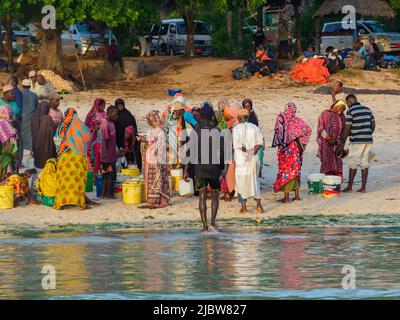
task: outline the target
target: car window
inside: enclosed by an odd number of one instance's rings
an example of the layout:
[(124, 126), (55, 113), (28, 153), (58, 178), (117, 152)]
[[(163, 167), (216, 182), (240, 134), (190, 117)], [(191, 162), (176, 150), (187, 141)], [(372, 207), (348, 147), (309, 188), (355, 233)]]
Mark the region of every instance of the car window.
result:
[(365, 27), (360, 25), (359, 27), (358, 25), (358, 32), (361, 34), (365, 34), (363, 35), (368, 34), (369, 34), (369, 32)]
[[(198, 35), (209, 35), (210, 33), (208, 29), (205, 24), (206, 23), (198, 22), (196, 23), (195, 34)], [(178, 23), (178, 34), (186, 34), (186, 27), (184, 23), (182, 22), (180, 23)]]
[(169, 26), (169, 24), (163, 24), (160, 29), (160, 35), (167, 35)]
[(183, 23), (179, 23), (177, 24), (177, 28), (178, 34), (184, 35), (185, 33), (186, 35), (186, 28), (185, 23), (181, 22)]
[(170, 33), (172, 34), (176, 34), (177, 29), (175, 25), (171, 24), (170, 27)]
[(330, 24), (327, 24), (324, 29), (324, 33), (332, 33), (339, 32), (341, 28), (342, 30), (341, 23), (334, 23)]
[(323, 33), (328, 33), (341, 35), (342, 34), (352, 34), (352, 29), (344, 29), (342, 23), (340, 22), (337, 23), (327, 24), (324, 29)]
[(157, 35), (158, 34), (160, 30), (160, 26), (158, 25), (156, 25), (154, 24), (151, 29), (150, 33), (153, 35)]
[(374, 33), (379, 33), (390, 32), (393, 30), (391, 30), (384, 25), (384, 24), (376, 22), (363, 22), (364, 25)]
[(208, 35), (210, 34), (208, 29), (204, 23), (202, 23), (198, 22), (196, 25), (195, 34), (198, 35)]

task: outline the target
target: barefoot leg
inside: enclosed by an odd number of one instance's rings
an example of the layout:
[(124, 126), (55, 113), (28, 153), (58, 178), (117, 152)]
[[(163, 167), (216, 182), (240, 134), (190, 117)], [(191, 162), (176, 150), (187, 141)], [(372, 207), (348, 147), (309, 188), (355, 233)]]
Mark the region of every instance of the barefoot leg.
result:
[(289, 192), (285, 192), (284, 194), (284, 198), (281, 200), (280, 201), (280, 202), (285, 203), (290, 203)]
[(350, 169), (349, 172), (349, 178), (348, 187), (342, 191), (345, 193), (353, 192), (352, 191), (352, 189), (354, 181), (357, 171), (357, 169)]
[(259, 213), (264, 213), (264, 210), (261, 203), (261, 199), (255, 199), (256, 201), (257, 206), (256, 208), (256, 212)]
[(296, 201), (300, 201), (301, 200), (299, 194), (299, 189), (298, 189), (296, 190), (295, 191), (295, 196), (294, 200)]
[(201, 218), (203, 225), (203, 232), (207, 231), (208, 233), (207, 211), (207, 189), (205, 188), (200, 190), (199, 191), (199, 210)]

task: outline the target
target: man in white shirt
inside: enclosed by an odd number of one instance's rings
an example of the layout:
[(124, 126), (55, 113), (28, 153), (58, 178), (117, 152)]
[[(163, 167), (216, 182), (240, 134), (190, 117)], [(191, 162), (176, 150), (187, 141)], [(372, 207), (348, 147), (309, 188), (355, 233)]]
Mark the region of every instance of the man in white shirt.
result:
[(243, 109), (238, 112), (239, 125), (238, 125), (233, 128), (233, 137), (234, 159), (236, 164), (235, 175), (235, 189), (238, 193), (239, 201), (242, 206), (240, 212), (243, 213), (247, 213), (247, 199), (254, 198), (257, 204), (256, 213), (264, 213), (261, 203), (261, 193), (259, 177), (260, 167), (260, 160), (258, 155), (258, 151), (263, 145), (263, 136), (260, 128), (253, 124), (248, 122), (249, 116), (249, 112)]
[(37, 72), (33, 70), (29, 72), (30, 87), (30, 91), (34, 92), (35, 86), (36, 88), (37, 80)]
[(35, 88), (31, 88), (31, 91), (35, 92), (37, 95), (40, 101), (44, 100), (48, 100), (50, 95), (55, 91), (54, 87), (49, 83), (48, 83), (43, 75), (38, 75), (37, 78), (37, 82), (34, 87)]

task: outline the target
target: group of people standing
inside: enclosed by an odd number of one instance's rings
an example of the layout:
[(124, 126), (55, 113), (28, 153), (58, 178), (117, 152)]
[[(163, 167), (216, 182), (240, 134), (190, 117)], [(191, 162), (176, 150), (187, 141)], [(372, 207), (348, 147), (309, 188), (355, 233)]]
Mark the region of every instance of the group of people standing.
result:
[[(245, 99), (241, 104), (231, 103), (225, 99), (218, 101), (216, 110), (208, 100), (193, 108), (189, 107), (183, 94), (177, 93), (172, 102), (161, 115), (158, 111), (152, 111), (145, 115), (150, 129), (145, 136), (139, 135), (136, 119), (126, 107), (123, 99), (118, 99), (106, 108), (107, 102), (101, 98), (95, 99), (85, 121), (81, 121), (75, 108), (69, 107), (64, 114), (58, 109), (61, 98), (43, 78), (38, 84), (37, 75), (32, 73), (32, 78), (23, 80), (21, 93), (17, 86), (19, 78), (11, 77), (9, 83), (3, 87), (3, 97), (0, 101), (0, 180), (4, 183), (21, 170), (23, 155), (20, 150), (27, 150), (33, 155), (35, 170), (26, 172), (33, 174), (39, 173), (37, 179), (47, 182), (46, 192), (37, 190), (47, 196), (54, 196), (54, 209), (72, 205), (84, 209), (96, 204), (87, 198), (85, 192), (88, 171), (102, 177), (102, 198), (114, 198), (114, 185), (117, 173), (117, 162), (120, 166), (137, 165), (144, 175), (147, 208), (162, 208), (171, 204), (169, 176), (172, 169), (182, 169), (184, 180), (193, 179), (196, 193), (199, 197), (199, 209), (203, 223), (203, 232), (217, 230), (216, 219), (220, 199), (230, 202), (237, 193), (241, 213), (248, 213), (247, 203), (250, 198), (255, 198), (257, 214), (264, 212), (261, 201), (260, 181), (264, 159), (265, 143), (259, 121), (251, 99)], [(375, 119), (370, 109), (360, 104), (354, 95), (344, 96), (342, 82), (336, 82), (332, 89), (332, 105), (319, 116), (317, 132), (318, 156), (321, 161), (320, 173), (343, 176), (342, 158), (349, 156), (349, 184), (345, 191), (351, 192), (358, 166), (362, 169), (362, 185), (360, 191), (365, 193), (373, 134), (375, 127)], [(278, 172), (273, 191), (284, 193), (283, 203), (290, 203), (290, 193), (294, 191), (294, 201), (300, 200), (301, 171), (304, 153), (313, 129), (303, 120), (297, 116), (297, 105), (290, 101), (276, 117), (272, 147), (277, 148)], [(211, 196), (211, 224), (207, 219), (207, 196)], [(351, 145), (350, 150), (343, 149), (349, 136)], [(29, 197), (29, 188), (22, 189)]]

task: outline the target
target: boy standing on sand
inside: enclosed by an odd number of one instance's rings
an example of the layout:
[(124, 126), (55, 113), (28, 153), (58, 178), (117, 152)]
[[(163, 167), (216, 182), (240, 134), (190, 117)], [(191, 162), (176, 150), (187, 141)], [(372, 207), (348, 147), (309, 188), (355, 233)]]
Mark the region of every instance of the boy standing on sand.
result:
[(118, 109), (114, 106), (109, 106), (107, 110), (107, 117), (103, 121), (100, 128), (101, 132), (101, 139), (102, 143), (100, 155), (101, 167), (103, 182), (102, 198), (114, 198), (113, 184), (116, 179), (116, 163), (118, 159), (117, 149), (116, 144), (116, 131), (114, 123), (118, 116)]
[(348, 187), (342, 192), (352, 192), (352, 186), (359, 166), (361, 168), (362, 176), (362, 185), (358, 192), (365, 193), (368, 176), (369, 162), (370, 151), (373, 143), (373, 135), (376, 125), (374, 116), (371, 110), (367, 107), (359, 103), (355, 95), (351, 94), (347, 96), (346, 101), (349, 108), (346, 115), (346, 125), (343, 133), (341, 150), (343, 153), (344, 146), (349, 136), (350, 136), (350, 148), (348, 156), (349, 172), (349, 178)]

